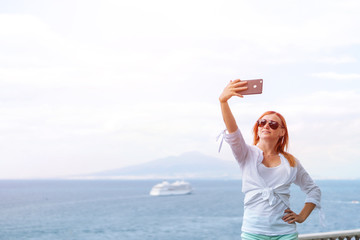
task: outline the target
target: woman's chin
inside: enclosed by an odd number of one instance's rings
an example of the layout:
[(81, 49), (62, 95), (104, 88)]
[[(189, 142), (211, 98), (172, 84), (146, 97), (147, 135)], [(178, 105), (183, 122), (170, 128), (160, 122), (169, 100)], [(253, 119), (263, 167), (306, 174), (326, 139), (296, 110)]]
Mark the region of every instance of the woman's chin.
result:
[(264, 134), (260, 136), (260, 140), (271, 141), (277, 141), (277, 138), (269, 134)]

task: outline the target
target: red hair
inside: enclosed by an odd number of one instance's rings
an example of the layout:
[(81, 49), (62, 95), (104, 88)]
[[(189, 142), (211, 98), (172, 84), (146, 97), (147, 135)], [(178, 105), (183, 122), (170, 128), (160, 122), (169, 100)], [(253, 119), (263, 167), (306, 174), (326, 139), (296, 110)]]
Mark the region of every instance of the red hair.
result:
[[(275, 148), (278, 154), (279, 153), (283, 154), (288, 161), (291, 167), (293, 167), (296, 165), (296, 161), (294, 156), (284, 150), (288, 150), (289, 140), (289, 139), (287, 127), (285, 119), (281, 114), (274, 111), (268, 111), (261, 115), (259, 119), (263, 118), (266, 115), (270, 115), (274, 114), (280, 118), (281, 122), (281, 126), (284, 128), (285, 132), (284, 136), (279, 138), (279, 139), (275, 147)], [(256, 121), (255, 125), (254, 125), (253, 130), (254, 138), (253, 143), (255, 146), (259, 142), (258, 129), (258, 121)]]

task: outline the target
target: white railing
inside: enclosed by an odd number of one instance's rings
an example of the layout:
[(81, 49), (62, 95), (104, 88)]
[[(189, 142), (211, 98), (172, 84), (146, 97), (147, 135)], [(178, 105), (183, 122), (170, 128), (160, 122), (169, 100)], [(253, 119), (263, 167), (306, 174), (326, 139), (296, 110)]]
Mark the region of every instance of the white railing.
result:
[(343, 239), (350, 240), (359, 240), (360, 238), (360, 229), (356, 229), (352, 230), (341, 231), (329, 232), (320, 233), (304, 234), (300, 234), (299, 236), (299, 240), (345, 240)]

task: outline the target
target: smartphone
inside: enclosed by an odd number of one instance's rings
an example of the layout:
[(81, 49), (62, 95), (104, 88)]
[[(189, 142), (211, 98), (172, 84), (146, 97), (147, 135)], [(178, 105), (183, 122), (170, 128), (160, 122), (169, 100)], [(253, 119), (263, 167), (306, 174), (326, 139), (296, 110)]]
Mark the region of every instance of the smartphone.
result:
[(247, 90), (242, 91), (238, 92), (242, 95), (260, 94), (262, 93), (263, 85), (263, 79), (254, 79), (252, 80), (241, 80), (247, 82)]

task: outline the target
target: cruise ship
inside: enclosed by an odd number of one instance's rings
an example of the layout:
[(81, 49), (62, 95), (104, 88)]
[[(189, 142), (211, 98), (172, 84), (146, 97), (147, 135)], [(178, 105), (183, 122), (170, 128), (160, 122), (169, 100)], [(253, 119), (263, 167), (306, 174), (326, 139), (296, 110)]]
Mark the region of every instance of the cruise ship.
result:
[(192, 188), (190, 184), (190, 183), (183, 181), (175, 181), (174, 183), (170, 183), (166, 181), (162, 181), (164, 182), (157, 184), (151, 189), (150, 194), (152, 196), (157, 196), (176, 195), (180, 195), (189, 194), (192, 192)]

